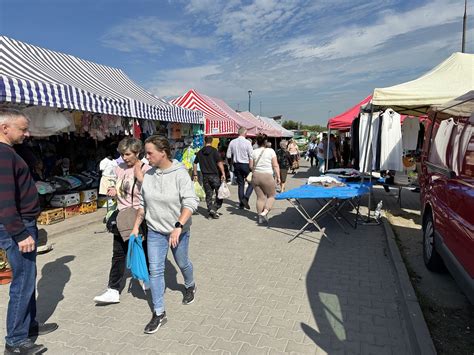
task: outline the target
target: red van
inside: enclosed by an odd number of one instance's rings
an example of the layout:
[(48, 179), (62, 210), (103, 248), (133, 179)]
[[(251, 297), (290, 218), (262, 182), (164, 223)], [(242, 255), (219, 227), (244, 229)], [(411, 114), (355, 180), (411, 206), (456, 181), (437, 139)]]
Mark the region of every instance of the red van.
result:
[(430, 112), (425, 133), (420, 179), (423, 229), (423, 255), (425, 264), (429, 270), (439, 271), (445, 266), (449, 271), (470, 301), (474, 305), (474, 112), (474, 90), (454, 101)]

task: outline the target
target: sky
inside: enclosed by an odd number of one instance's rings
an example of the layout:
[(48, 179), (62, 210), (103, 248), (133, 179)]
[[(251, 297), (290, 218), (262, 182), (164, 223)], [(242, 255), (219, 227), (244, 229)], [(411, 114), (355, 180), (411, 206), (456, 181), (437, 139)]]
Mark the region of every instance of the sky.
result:
[[(133, 80), (157, 96), (169, 99), (182, 95), (190, 89), (222, 99), (234, 109), (248, 110), (249, 100), (248, 90), (252, 90), (250, 112), (266, 116), (283, 115), (283, 119), (326, 125), (328, 118), (337, 115), (372, 93), (374, 88), (390, 86), (414, 79), (428, 71), (455, 52), (461, 51), (462, 20), (464, 9), (464, 0), (352, 0), (78, 0), (0, 0), (0, 33), (17, 40), (121, 69)], [(474, 0), (468, 0), (468, 25), (466, 52), (474, 53)]]

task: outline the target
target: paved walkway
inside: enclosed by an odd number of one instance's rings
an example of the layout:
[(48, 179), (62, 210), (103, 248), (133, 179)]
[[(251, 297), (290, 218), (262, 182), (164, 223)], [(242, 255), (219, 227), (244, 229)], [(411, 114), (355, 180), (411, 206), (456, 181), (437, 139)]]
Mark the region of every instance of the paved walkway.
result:
[[(183, 287), (182, 278), (172, 258), (167, 264), (166, 276), (167, 288), (165, 296), (168, 323), (154, 335), (144, 335), (142, 330), (151, 317), (150, 299), (137, 284), (128, 279), (119, 304), (99, 307), (92, 302), (93, 297), (105, 289), (111, 257), (111, 237), (105, 233), (94, 234), (104, 227), (98, 222), (54, 238), (55, 250), (38, 257), (38, 307), (40, 320), (59, 322), (60, 330), (39, 339), (49, 348), (48, 354), (70, 354), (101, 353), (119, 354), (158, 353), (197, 354), (201, 353), (264, 354), (290, 353), (319, 354), (406, 354), (411, 352), (400, 309), (393, 269), (387, 254), (386, 240), (381, 226), (362, 226), (346, 235), (328, 218), (321, 221), (336, 244), (330, 243), (317, 232), (311, 231), (289, 243), (290, 237), (305, 221), (284, 201), (278, 201), (271, 214), (270, 228), (255, 225), (254, 195), (251, 200), (252, 211), (236, 209), (236, 189), (232, 187), (232, 200), (225, 202), (220, 220), (208, 220), (200, 215), (194, 215), (190, 251), (198, 287), (195, 304), (187, 306), (181, 305)], [(0, 346), (4, 341), (6, 307), (9, 287), (0, 287)], [(290, 189), (304, 182), (307, 168), (302, 168), (289, 182)]]

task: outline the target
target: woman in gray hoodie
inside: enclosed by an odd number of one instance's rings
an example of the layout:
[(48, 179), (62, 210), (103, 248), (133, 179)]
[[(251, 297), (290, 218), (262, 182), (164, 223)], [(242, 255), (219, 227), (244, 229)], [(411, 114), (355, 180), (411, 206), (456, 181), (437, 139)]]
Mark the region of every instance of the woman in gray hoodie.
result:
[(147, 242), (150, 278), (150, 287), (152, 294), (154, 309), (152, 318), (143, 331), (148, 334), (154, 333), (167, 321), (164, 304), (165, 281), (164, 276), (165, 264), (168, 248), (171, 247), (174, 258), (183, 275), (186, 290), (182, 303), (186, 305), (193, 302), (196, 289), (193, 274), (193, 267), (188, 255), (191, 220), (192, 213), (197, 209), (199, 201), (195, 194), (192, 181), (184, 165), (172, 159), (169, 141), (164, 136), (151, 136), (145, 140), (146, 157), (153, 168), (146, 173), (143, 180), (141, 192), (141, 204), (132, 234), (138, 234), (140, 224), (145, 218), (148, 228)]

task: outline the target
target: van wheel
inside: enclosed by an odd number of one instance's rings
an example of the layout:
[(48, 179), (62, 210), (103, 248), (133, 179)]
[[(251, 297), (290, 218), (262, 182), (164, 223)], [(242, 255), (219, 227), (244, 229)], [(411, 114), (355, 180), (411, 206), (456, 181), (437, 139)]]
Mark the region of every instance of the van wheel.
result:
[(424, 219), (423, 226), (423, 256), (424, 262), (427, 268), (431, 271), (439, 272), (443, 270), (444, 264), (440, 256), (436, 250), (435, 246), (434, 231), (434, 224), (431, 215), (429, 215)]

